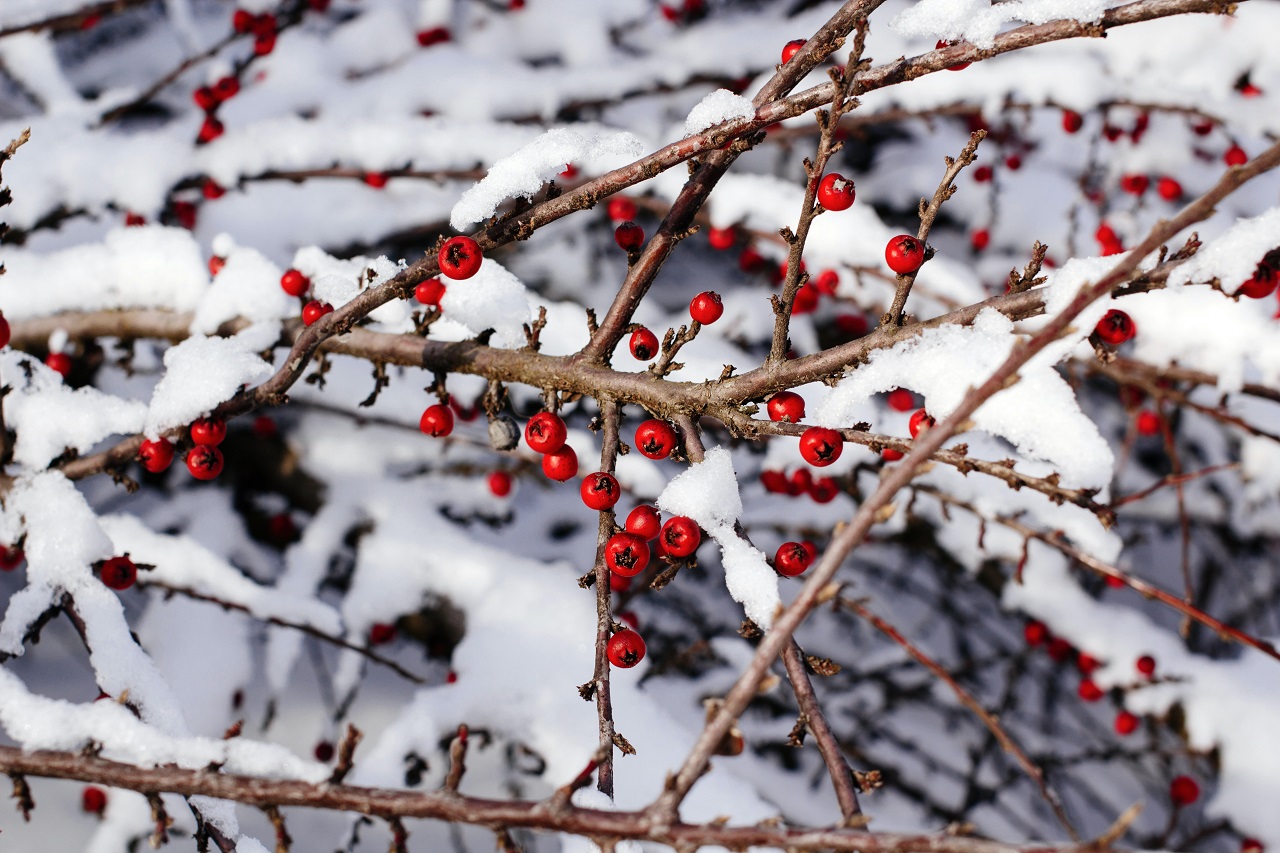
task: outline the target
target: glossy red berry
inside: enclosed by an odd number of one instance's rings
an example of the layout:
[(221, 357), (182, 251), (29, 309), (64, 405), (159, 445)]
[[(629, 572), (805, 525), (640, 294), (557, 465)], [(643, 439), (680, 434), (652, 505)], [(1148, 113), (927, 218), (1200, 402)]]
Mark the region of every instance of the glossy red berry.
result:
[(781, 63), (786, 64), (806, 43), (807, 39), (794, 39), (785, 44), (781, 52)]
[(1126, 312), (1116, 309), (1110, 309), (1095, 327), (1095, 332), (1102, 341), (1112, 346), (1117, 346), (1133, 338), (1136, 333), (1136, 328), (1134, 323)]
[(288, 294), (295, 297), (301, 297), (308, 291), (311, 285), (310, 279), (304, 274), (298, 270), (291, 268), (283, 274), (280, 281), (282, 289)]
[[(971, 65), (971, 62), (962, 62), (947, 66), (947, 70), (954, 71), (960, 71), (965, 69)], [(944, 49), (952, 46), (951, 42), (944, 40), (938, 40), (935, 45), (935, 49), (938, 50)]]
[(635, 330), (630, 337), (629, 345), (632, 356), (641, 361), (648, 361), (655, 357), (659, 350), (659, 343), (655, 334), (645, 326)]
[(224, 465), (224, 459), (222, 453), (216, 446), (206, 445), (196, 445), (187, 453), (186, 462), (189, 471), (194, 478), (201, 480), (212, 480), (220, 474)]
[(604, 554), (606, 564), (612, 573), (626, 577), (633, 577), (641, 573), (647, 566), (650, 556), (650, 550), (645, 539), (633, 533), (624, 531), (614, 534), (605, 545)]
[(198, 142), (203, 143), (208, 143), (219, 137), (223, 134), (225, 129), (223, 123), (212, 115), (207, 115), (198, 133), (197, 138)]
[(218, 99), (212, 87), (206, 86), (202, 86), (193, 91), (193, 99), (196, 105), (202, 110), (207, 112), (214, 109), (218, 103)]
[(1114, 721), (1114, 729), (1119, 735), (1126, 736), (1131, 734), (1137, 730), (1140, 720), (1136, 715), (1126, 710), (1122, 710), (1118, 712)]
[(190, 436), (193, 444), (215, 446), (221, 444), (226, 437), (227, 429), (225, 421), (219, 418), (201, 418), (192, 423), (190, 427)]
[(824, 467), (833, 463), (840, 457), (843, 447), (843, 438), (837, 430), (817, 426), (809, 428), (801, 435), (799, 445), (801, 455), (808, 463), (817, 467)]
[(1180, 775), (1171, 780), (1170, 787), (1170, 797), (1175, 806), (1181, 807), (1191, 805), (1199, 799), (1200, 791), (1198, 783), (1190, 777), (1185, 775)]
[(909, 429), (911, 437), (915, 440), (922, 433), (936, 425), (936, 421), (923, 407), (912, 414), (909, 423)]
[(1183, 195), (1183, 189), (1180, 183), (1172, 177), (1164, 176), (1157, 181), (1156, 189), (1159, 196), (1166, 201), (1172, 202), (1180, 199)]
[(415, 300), (424, 305), (438, 307), (441, 300), (447, 291), (446, 285), (437, 277), (433, 277), (418, 284), (415, 288)]
[(497, 497), (506, 497), (510, 495), (513, 487), (513, 480), (510, 473), (502, 470), (490, 472), (487, 479), (487, 484), (490, 492)]
[(855, 184), (838, 173), (831, 173), (824, 176), (819, 183), (817, 191), (817, 201), (826, 209), (832, 211), (842, 211), (851, 207), (855, 199)]
[(368, 637), (368, 644), (372, 646), (384, 645), (395, 639), (397, 630), (394, 624), (379, 622), (370, 626)]
[(1019, 170), (1022, 164), (1022, 158), (1016, 154), (1012, 154), (1005, 158), (1005, 167), (1011, 171), (1015, 171)]
[(658, 536), (661, 526), (660, 514), (656, 508), (647, 504), (642, 504), (636, 506), (629, 514), (625, 523), (625, 530), (647, 541), (653, 539)]
[(690, 304), (690, 314), (693, 320), (703, 325), (710, 325), (719, 319), (723, 314), (724, 310), (720, 295), (712, 291), (705, 291), (694, 297)]
[(541, 464), (544, 475), (553, 480), (563, 482), (575, 476), (578, 470), (578, 462), (576, 454), (572, 447), (567, 444), (556, 450), (546, 453), (543, 457)]
[(564, 447), (567, 436), (567, 427), (561, 418), (556, 413), (544, 411), (536, 414), (527, 422), (525, 430), (525, 440), (529, 447), (536, 452), (544, 454), (552, 453)]
[(1136, 173), (1122, 175), (1120, 182), (1120, 187), (1125, 192), (1137, 196), (1143, 195), (1146, 191), (1149, 185), (1149, 179), (1147, 175)]
[(678, 436), (674, 428), (665, 421), (657, 419), (650, 419), (643, 422), (638, 426), (635, 437), (635, 444), (640, 453), (650, 459), (666, 459), (676, 447), (678, 442)]
[(783, 576), (794, 577), (803, 573), (812, 563), (814, 558), (802, 544), (797, 542), (787, 542), (780, 546), (775, 555), (774, 565), (777, 572)]
[(1151, 436), (1159, 434), (1162, 429), (1162, 418), (1155, 412), (1148, 410), (1143, 410), (1138, 413), (1135, 422), (1137, 431), (1140, 435), (1147, 436)]
[(138, 454), (139, 461), (146, 470), (153, 473), (158, 473), (167, 469), (171, 464), (175, 454), (174, 446), (164, 437), (153, 440), (144, 440), (139, 447)]
[(59, 352), (52, 352), (47, 355), (44, 364), (59, 374), (65, 379), (70, 375), (73, 366), (73, 362), (70, 356), (65, 353)]
[(898, 412), (905, 412), (916, 408), (916, 403), (914, 395), (909, 390), (901, 388), (897, 388), (887, 394), (886, 401), (889, 407)]
[(454, 416), (452, 411), (447, 405), (439, 404), (433, 404), (425, 409), (420, 419), (419, 427), (421, 432), (432, 437), (441, 437), (448, 436), (454, 428)]
[(840, 282), (839, 275), (835, 270), (829, 269), (825, 269), (818, 274), (811, 282), (813, 288), (820, 294), (830, 296), (834, 296), (838, 289)]
[(119, 591), (127, 590), (134, 585), (137, 577), (137, 566), (126, 556), (117, 556), (104, 561), (100, 568), (100, 577), (104, 585), (111, 589)]
[(1062, 111), (1062, 127), (1068, 134), (1073, 134), (1079, 131), (1083, 125), (1083, 118), (1079, 113), (1069, 110)]
[(621, 496), (621, 490), (617, 480), (613, 475), (603, 472), (594, 472), (584, 477), (580, 490), (581, 497), (585, 505), (592, 510), (601, 511), (611, 509), (618, 501)]
[(1154, 676), (1156, 669), (1156, 662), (1153, 656), (1149, 655), (1142, 655), (1137, 660), (1135, 664), (1137, 671), (1145, 677), (1150, 678)]
[(675, 557), (684, 557), (693, 554), (701, 543), (701, 532), (696, 522), (685, 516), (675, 516), (667, 521), (662, 527), (659, 536), (659, 541), (664, 552)]
[(302, 309), (301, 316), (304, 326), (310, 326), (326, 315), (333, 312), (334, 308), (329, 303), (316, 300), (310, 300)]
[(238, 78), (234, 76), (229, 75), (221, 78), (213, 85), (213, 93), (219, 102), (223, 102), (232, 98), (238, 94), (240, 90), (240, 82)]
[(809, 469), (805, 467), (801, 467), (792, 472), (787, 485), (787, 492), (792, 496), (796, 496), (807, 493), (813, 484), (813, 476)]
[(1224, 153), (1224, 162), (1231, 167), (1236, 167), (1244, 165), (1248, 160), (1248, 156), (1244, 149), (1238, 145), (1233, 145)]
[(107, 803), (107, 796), (105, 791), (98, 787), (90, 785), (83, 788), (81, 805), (84, 812), (92, 814), (102, 815), (105, 810)]
[(463, 235), (453, 237), (445, 241), (438, 253), (438, 261), (440, 272), (450, 279), (463, 280), (473, 277), (480, 267), (483, 259), (481, 251), (475, 240), (468, 236)]
[(451, 34), (448, 28), (444, 27), (435, 27), (422, 30), (416, 33), (416, 37), (418, 44), (422, 47), (429, 47), (438, 44), (447, 42), (451, 40)]
[(1048, 630), (1044, 623), (1037, 620), (1032, 620), (1027, 622), (1024, 628), (1024, 639), (1029, 646), (1038, 646), (1045, 642), (1049, 636)]
[(254, 15), (246, 9), (236, 9), (233, 14), (232, 22), (234, 31), (241, 34), (250, 32), (252, 28), (254, 20)]
[(1077, 668), (1082, 674), (1087, 676), (1093, 673), (1097, 669), (1100, 664), (1098, 660), (1092, 656), (1084, 652), (1079, 652), (1077, 655), (1076, 664)]
[(609, 199), (607, 208), (609, 219), (615, 222), (623, 222), (634, 219), (638, 214), (638, 208), (635, 202), (629, 198), (622, 196), (615, 196)]
[(1096, 702), (1104, 696), (1104, 692), (1092, 679), (1086, 678), (1081, 680), (1078, 687), (1078, 694), (1081, 699), (1086, 702)]
[(916, 238), (910, 235), (898, 235), (890, 240), (886, 247), (885, 254), (886, 264), (897, 274), (910, 274), (919, 269), (924, 260), (925, 249), (923, 244)]
[(904, 452), (894, 448), (886, 447), (881, 450), (881, 455), (884, 460), (888, 462), (893, 462), (901, 460), (905, 456)]
[(820, 295), (814, 285), (808, 283), (798, 288), (792, 307), (792, 315), (801, 315), (811, 313), (816, 310), (819, 302)]
[(763, 470), (760, 475), (760, 479), (761, 483), (768, 493), (784, 494), (789, 492), (788, 483), (786, 476), (783, 472), (775, 470)]
[(12, 571), (21, 565), (25, 558), (24, 550), (15, 546), (0, 546), (0, 571)]
[(798, 393), (791, 391), (779, 391), (767, 402), (767, 409), (770, 420), (777, 422), (798, 423), (805, 417), (805, 401)]
[(1263, 298), (1275, 291), (1280, 280), (1280, 273), (1269, 264), (1265, 262), (1258, 264), (1253, 275), (1240, 286), (1237, 293), (1250, 298)]
[(715, 228), (713, 227), (708, 230), (708, 241), (712, 248), (719, 251), (727, 250), (733, 246), (736, 240), (736, 234), (733, 228)]
[(635, 666), (644, 658), (646, 651), (645, 643), (639, 634), (629, 629), (625, 629), (612, 635), (608, 641), (606, 650), (609, 661), (615, 666), (621, 668), (630, 668)]
[(840, 490), (836, 481), (830, 477), (819, 477), (813, 479), (807, 491), (811, 499), (820, 504), (828, 503), (836, 497)]
[(637, 223), (628, 220), (618, 225), (615, 230), (614, 237), (618, 246), (629, 253), (637, 251), (643, 245), (645, 237), (643, 229)]

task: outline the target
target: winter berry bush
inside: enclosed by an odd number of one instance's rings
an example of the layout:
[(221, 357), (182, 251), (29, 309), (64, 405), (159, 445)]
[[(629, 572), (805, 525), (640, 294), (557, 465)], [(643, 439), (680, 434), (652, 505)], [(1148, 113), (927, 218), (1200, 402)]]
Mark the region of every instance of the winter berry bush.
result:
[(5, 850), (401, 851), (754, 849), (992, 853), (1089, 848), (1257, 851), (1280, 844), (1280, 569), (1275, 532), (1280, 524), (1280, 178), (1280, 4), (1182, 0), (987, 2), (980, 0), (243, 0), (0, 1), (0, 262), (0, 770), (13, 780), (13, 809), (0, 819)]

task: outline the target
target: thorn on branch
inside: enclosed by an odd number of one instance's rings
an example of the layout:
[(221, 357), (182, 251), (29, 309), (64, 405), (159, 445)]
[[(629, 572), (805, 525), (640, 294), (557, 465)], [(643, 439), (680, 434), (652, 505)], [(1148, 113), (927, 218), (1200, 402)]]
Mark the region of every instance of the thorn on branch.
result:
[(787, 742), (790, 747), (797, 748), (802, 747), (808, 730), (808, 718), (806, 714), (801, 713), (788, 736)]
[(387, 375), (386, 363), (381, 361), (375, 361), (373, 364), (374, 387), (370, 395), (358, 404), (361, 407), (372, 407), (383, 389), (389, 385), (389, 379)]
[(805, 655), (805, 661), (809, 670), (818, 675), (825, 677), (830, 677), (836, 675), (841, 671), (842, 667), (830, 659), (811, 655)]
[(16, 801), (17, 807), (26, 822), (30, 822), (30, 812), (34, 809), (35, 805), (30, 789), (25, 777), (21, 774), (9, 774), (13, 784), (12, 795)]
[(526, 323), (523, 326), (526, 338), (526, 348), (532, 352), (538, 352), (540, 349), (540, 336), (541, 332), (545, 327), (547, 320), (546, 306), (539, 306), (538, 316), (532, 325)]
[(616, 731), (612, 735), (613, 744), (625, 755), (636, 755), (636, 750), (626, 738)]
[(153, 792), (146, 795), (147, 800), (150, 807), (154, 829), (149, 842), (152, 849), (157, 849), (169, 841), (168, 829), (173, 824), (173, 820), (167, 814), (160, 795)]

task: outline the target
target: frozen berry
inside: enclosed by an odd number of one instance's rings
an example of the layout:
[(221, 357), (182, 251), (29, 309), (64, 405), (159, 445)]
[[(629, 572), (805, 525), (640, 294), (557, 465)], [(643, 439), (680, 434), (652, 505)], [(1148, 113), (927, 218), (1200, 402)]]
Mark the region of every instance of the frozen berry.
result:
[(418, 284), (415, 288), (415, 300), (424, 305), (438, 307), (441, 300), (447, 291), (446, 285), (437, 277), (433, 277)]
[(1237, 293), (1244, 296), (1257, 299), (1264, 298), (1275, 291), (1280, 280), (1280, 274), (1269, 263), (1258, 263), (1252, 276), (1241, 285)]
[(808, 428), (801, 436), (799, 446), (801, 454), (808, 463), (817, 467), (824, 467), (833, 463), (840, 457), (843, 447), (843, 438), (837, 430), (817, 426)]
[(632, 333), (629, 344), (633, 357), (642, 361), (649, 361), (657, 355), (659, 346), (658, 339), (652, 331), (645, 327), (640, 327)]
[(793, 423), (798, 423), (805, 417), (805, 401), (799, 394), (792, 391), (780, 391), (767, 402), (767, 410), (771, 421)]
[(457, 280), (468, 279), (475, 275), (482, 263), (483, 256), (476, 241), (470, 237), (464, 235), (453, 237), (445, 241), (438, 253), (438, 262), (440, 270), (446, 277)]
[(73, 366), (73, 362), (70, 356), (65, 353), (59, 352), (50, 352), (45, 359), (45, 365), (61, 375), (64, 379), (68, 377), (71, 372)]
[(671, 556), (684, 557), (693, 554), (697, 549), (701, 541), (701, 532), (696, 522), (685, 516), (675, 516), (667, 521), (662, 527), (659, 536), (659, 540), (664, 551)]
[(310, 300), (303, 308), (301, 314), (301, 318), (305, 326), (312, 325), (326, 315), (333, 312), (334, 308), (331, 304), (317, 300)]
[(564, 447), (567, 436), (567, 429), (563, 420), (556, 413), (544, 411), (536, 414), (527, 422), (525, 430), (525, 440), (529, 447), (536, 452), (544, 454), (552, 453)]
[(502, 470), (490, 472), (487, 479), (487, 484), (489, 489), (492, 494), (498, 497), (506, 497), (510, 495), (513, 487), (513, 480), (510, 473)]
[(448, 436), (454, 428), (454, 416), (452, 411), (447, 405), (439, 404), (433, 404), (425, 409), (420, 419), (419, 427), (421, 432), (432, 437), (441, 437)]
[(813, 556), (806, 550), (802, 544), (795, 542), (787, 542), (780, 546), (776, 553), (774, 563), (776, 571), (780, 574), (789, 577), (799, 576), (813, 563)]
[(807, 39), (794, 39), (785, 44), (781, 52), (781, 63), (786, 64), (806, 43)]
[(553, 480), (563, 482), (575, 476), (578, 470), (578, 462), (575, 451), (567, 444), (556, 450), (546, 453), (543, 457), (541, 464), (544, 475)]
[(215, 446), (221, 444), (225, 439), (227, 432), (226, 421), (220, 418), (200, 418), (190, 425), (190, 436), (193, 444)]
[(641, 573), (647, 566), (650, 556), (650, 550), (644, 538), (633, 533), (623, 531), (614, 534), (605, 545), (604, 554), (606, 564), (612, 573), (625, 577), (633, 577)]
[(103, 584), (111, 589), (119, 591), (127, 590), (134, 585), (137, 577), (137, 566), (126, 556), (116, 556), (103, 562), (100, 569), (100, 576)]
[(143, 467), (151, 473), (158, 473), (167, 469), (171, 464), (175, 454), (174, 446), (164, 437), (152, 440), (144, 440), (138, 449), (138, 458)]
[(580, 490), (581, 497), (585, 505), (592, 510), (602, 511), (610, 509), (617, 503), (621, 495), (620, 485), (613, 475), (603, 472), (594, 472), (584, 477)]
[(705, 291), (694, 297), (690, 304), (690, 314), (693, 320), (703, 325), (712, 324), (722, 316), (724, 310), (721, 298), (717, 293), (710, 291)]
[(678, 442), (678, 436), (674, 428), (665, 421), (657, 419), (648, 419), (638, 426), (635, 437), (635, 444), (640, 453), (650, 459), (666, 459), (676, 447)]
[(194, 478), (201, 480), (212, 480), (220, 474), (224, 465), (224, 459), (222, 453), (217, 447), (209, 445), (196, 445), (187, 453), (186, 462), (189, 471)]
[(644, 658), (646, 650), (645, 643), (639, 634), (629, 629), (625, 629), (612, 635), (607, 644), (607, 657), (614, 666), (621, 668), (632, 668)]
[(855, 187), (853, 182), (848, 180), (838, 173), (831, 173), (824, 176), (819, 183), (817, 191), (817, 199), (823, 208), (832, 211), (842, 211), (848, 209), (853, 203), (855, 199)]
[(909, 429), (911, 437), (915, 440), (922, 433), (936, 425), (936, 421), (923, 407), (912, 414), (909, 423)]
[(638, 214), (638, 207), (634, 201), (624, 196), (614, 196), (609, 200), (607, 208), (609, 218), (615, 222), (623, 222), (634, 219)]
[(1136, 328), (1134, 323), (1126, 312), (1116, 309), (1110, 309), (1097, 324), (1095, 332), (1102, 341), (1112, 346), (1117, 346), (1131, 339), (1136, 333)]
[(643, 245), (645, 237), (643, 229), (633, 221), (628, 220), (618, 225), (615, 230), (614, 237), (618, 246), (629, 253), (635, 252)]
[(924, 261), (925, 247), (916, 237), (909, 235), (900, 235), (891, 239), (886, 247), (885, 254), (886, 263), (896, 274), (909, 274), (918, 270)]

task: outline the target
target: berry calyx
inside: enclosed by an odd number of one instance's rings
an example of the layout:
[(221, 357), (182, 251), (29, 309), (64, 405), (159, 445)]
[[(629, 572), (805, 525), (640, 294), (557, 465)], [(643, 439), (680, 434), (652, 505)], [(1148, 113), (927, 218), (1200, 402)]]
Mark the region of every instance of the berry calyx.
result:
[(415, 288), (415, 299), (420, 303), (428, 306), (439, 307), (440, 301), (447, 291), (446, 285), (436, 276), (418, 284)]
[(1122, 710), (1118, 712), (1114, 721), (1114, 728), (1117, 733), (1122, 736), (1126, 736), (1131, 734), (1137, 730), (1140, 720), (1136, 715), (1126, 710)]
[(801, 436), (799, 444), (801, 455), (808, 463), (817, 467), (824, 467), (833, 463), (840, 457), (843, 447), (843, 439), (838, 431), (830, 428), (814, 426), (807, 429)]
[(650, 505), (642, 504), (637, 506), (629, 513), (625, 523), (625, 530), (647, 541), (658, 536), (661, 526), (660, 515), (657, 509)]
[(331, 304), (317, 300), (312, 300), (302, 307), (301, 318), (305, 326), (310, 326), (326, 315), (333, 312), (334, 308)]
[(703, 325), (710, 325), (720, 318), (724, 310), (720, 295), (712, 291), (705, 291), (694, 297), (690, 304), (690, 314), (693, 320)]
[(736, 241), (736, 234), (733, 228), (715, 228), (713, 227), (708, 230), (708, 241), (712, 248), (718, 251), (726, 250), (732, 247)]
[(483, 256), (476, 241), (467, 235), (453, 237), (445, 241), (438, 253), (438, 261), (440, 270), (446, 277), (457, 280), (465, 280), (475, 275), (482, 263)]
[(805, 417), (805, 401), (799, 394), (792, 391), (781, 391), (774, 395), (767, 403), (767, 410), (770, 420), (776, 422), (798, 423)]
[(630, 629), (625, 629), (612, 635), (607, 644), (606, 650), (609, 661), (615, 666), (621, 668), (630, 668), (635, 666), (644, 658), (646, 651), (645, 643), (638, 633)]
[(855, 187), (853, 182), (848, 180), (838, 173), (831, 173), (824, 176), (819, 183), (817, 191), (817, 201), (826, 209), (832, 211), (842, 211), (851, 207), (855, 199)]
[(487, 484), (490, 492), (497, 497), (506, 497), (511, 494), (513, 486), (513, 480), (510, 473), (506, 471), (499, 470), (489, 473), (487, 480)]
[(606, 543), (604, 554), (606, 564), (612, 573), (625, 577), (633, 577), (641, 573), (647, 566), (650, 556), (650, 551), (646, 541), (636, 534), (624, 531), (614, 534)]
[(44, 362), (46, 366), (58, 373), (65, 379), (70, 375), (73, 366), (73, 362), (70, 356), (65, 353), (59, 352), (51, 352), (46, 357)]
[(134, 585), (137, 575), (137, 566), (126, 556), (116, 556), (103, 562), (99, 571), (100, 577), (104, 585), (111, 589), (119, 591), (127, 590)]
[(780, 546), (775, 555), (774, 565), (777, 572), (785, 577), (794, 577), (800, 575), (812, 564), (814, 557), (800, 542), (787, 542)]
[(139, 461), (146, 470), (152, 473), (158, 473), (167, 469), (171, 464), (175, 454), (173, 444), (163, 437), (153, 440), (144, 440), (139, 447), (138, 454)]
[(280, 281), (282, 289), (291, 296), (300, 297), (307, 293), (311, 285), (310, 278), (298, 270), (291, 268), (283, 274)]
[(1171, 780), (1170, 787), (1170, 797), (1175, 806), (1180, 807), (1191, 805), (1199, 799), (1200, 791), (1198, 783), (1190, 777), (1185, 775), (1180, 775)]
[(215, 446), (221, 444), (226, 437), (227, 429), (225, 421), (219, 418), (200, 418), (190, 425), (190, 437), (194, 444), (201, 445)]
[(190, 474), (197, 479), (207, 481), (216, 478), (222, 471), (224, 464), (223, 454), (216, 446), (208, 445), (197, 445), (187, 454), (186, 463)]
[(785, 65), (806, 43), (807, 39), (794, 39), (785, 44), (781, 52), (781, 63)]
[(1153, 677), (1156, 669), (1156, 662), (1153, 656), (1149, 655), (1141, 655), (1135, 663), (1135, 667), (1139, 673), (1148, 678)]
[(638, 207), (634, 201), (623, 196), (614, 196), (609, 200), (607, 208), (609, 219), (615, 222), (623, 222), (634, 219), (638, 214)]
[(529, 447), (536, 452), (544, 454), (554, 453), (564, 447), (567, 436), (567, 428), (562, 419), (556, 413), (544, 411), (536, 414), (527, 422), (525, 430), (525, 440)]
[(1232, 145), (1224, 154), (1224, 162), (1231, 167), (1236, 167), (1244, 165), (1248, 160), (1248, 155), (1242, 147), (1238, 145)]
[(677, 445), (678, 436), (674, 428), (665, 421), (657, 419), (650, 419), (643, 422), (638, 426), (635, 437), (635, 444), (640, 453), (650, 459), (663, 459), (668, 457)]
[(578, 462), (576, 454), (572, 447), (567, 444), (557, 450), (546, 453), (543, 457), (541, 464), (544, 475), (555, 481), (561, 482), (569, 480), (577, 474), (578, 468)]
[(633, 221), (628, 220), (618, 225), (615, 230), (614, 237), (618, 246), (629, 253), (635, 252), (643, 245), (645, 236), (643, 228)]
[(923, 407), (912, 414), (909, 423), (909, 429), (911, 437), (915, 440), (922, 433), (936, 425), (936, 421)]
[(1126, 312), (1116, 309), (1110, 309), (1097, 324), (1095, 332), (1102, 341), (1112, 346), (1117, 346), (1133, 338), (1136, 333), (1136, 325)]
[(630, 338), (629, 345), (633, 357), (641, 361), (648, 361), (658, 354), (659, 343), (655, 334), (646, 327), (640, 327), (633, 332)]
[(897, 274), (909, 274), (918, 270), (923, 263), (925, 251), (924, 246), (916, 237), (909, 235), (898, 235), (890, 240), (886, 246), (885, 257), (887, 265)]
[(1065, 132), (1072, 134), (1076, 133), (1083, 127), (1083, 118), (1079, 113), (1069, 110), (1062, 111), (1062, 126)]
[(448, 436), (454, 428), (454, 414), (447, 405), (439, 404), (433, 404), (425, 409), (420, 419), (419, 427), (421, 432), (432, 437), (441, 437)]
[(81, 805), (84, 812), (101, 816), (105, 810), (107, 803), (107, 793), (97, 786), (88, 785), (82, 791), (82, 796)]
[(684, 557), (693, 554), (701, 543), (701, 532), (696, 522), (686, 516), (675, 516), (667, 521), (662, 527), (659, 536), (659, 541), (663, 550), (668, 554), (675, 557)]
[(585, 477), (580, 488), (580, 494), (585, 505), (592, 510), (601, 511), (611, 509), (618, 501), (621, 495), (621, 490), (617, 480), (613, 475), (603, 472), (594, 472)]

